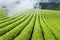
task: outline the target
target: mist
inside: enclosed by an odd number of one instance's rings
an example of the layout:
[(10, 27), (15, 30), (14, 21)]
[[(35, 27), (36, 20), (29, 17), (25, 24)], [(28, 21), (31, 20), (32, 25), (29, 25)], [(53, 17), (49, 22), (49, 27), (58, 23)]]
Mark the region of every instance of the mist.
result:
[(35, 8), (34, 7), (34, 5), (38, 2), (35, 0), (36, 1), (32, 0), (0, 0), (0, 7), (1, 9), (3, 5), (4, 6), (5, 6), (7, 7), (2, 9), (4, 9), (7, 10), (8, 16), (12, 16), (21, 11), (21, 10), (25, 11), (23, 9)]

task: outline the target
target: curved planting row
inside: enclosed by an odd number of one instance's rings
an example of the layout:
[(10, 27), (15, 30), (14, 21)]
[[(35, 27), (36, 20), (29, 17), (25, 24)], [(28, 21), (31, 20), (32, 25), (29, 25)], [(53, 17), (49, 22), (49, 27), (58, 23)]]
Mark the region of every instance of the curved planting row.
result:
[[(6, 23), (4, 20), (4, 22), (0, 24), (0, 28), (2, 28), (15, 22), (21, 19), (25, 16), (26, 16), (26, 13), (22, 15), (20, 15), (17, 17), (7, 21)], [(21, 22), (22, 22), (22, 21), (21, 20)]]
[[(4, 20), (2, 20), (0, 21), (0, 40), (60, 40), (60, 12), (59, 11), (54, 11), (55, 10), (27, 9), (26, 11), (21, 12), (11, 17)], [(27, 11), (28, 10), (28, 11)]]
[[(43, 13), (42, 17), (43, 15), (43, 19), (42, 19), (47, 28), (51, 31), (50, 35), (52, 38), (50, 39), (52, 40), (53, 37), (54, 36), (54, 39), (53, 40), (60, 40), (60, 34), (59, 36), (60, 32), (60, 28), (59, 30), (60, 26), (60, 22), (59, 24), (60, 19), (59, 12), (53, 11), (51, 13), (51, 10), (49, 14), (46, 10), (45, 12), (46, 12), (48, 13)], [(52, 36), (51, 36), (51, 33), (54, 35)], [(49, 36), (49, 38), (50, 38), (50, 37)], [(49, 39), (48, 38), (48, 40), (49, 40)]]
[[(5, 26), (5, 27), (0, 29), (0, 36), (5, 33), (11, 30), (23, 22), (29, 17), (29, 14), (26, 15), (26, 16), (21, 19), (20, 19), (17, 21), (9, 25)], [(32, 14), (31, 13), (31, 15), (32, 15)], [(3, 27), (3, 26), (2, 25), (2, 27)]]

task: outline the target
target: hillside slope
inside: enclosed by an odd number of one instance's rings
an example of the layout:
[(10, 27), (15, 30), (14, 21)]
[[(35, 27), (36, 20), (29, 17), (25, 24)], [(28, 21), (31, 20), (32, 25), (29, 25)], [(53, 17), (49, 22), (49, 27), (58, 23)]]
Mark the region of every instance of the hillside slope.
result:
[(21, 11), (21, 14), (18, 14), (10, 18), (3, 20), (0, 21), (0, 40), (60, 40), (60, 12), (59, 11), (51, 10), (47, 10), (33, 9), (29, 9), (29, 10), (22, 13)]

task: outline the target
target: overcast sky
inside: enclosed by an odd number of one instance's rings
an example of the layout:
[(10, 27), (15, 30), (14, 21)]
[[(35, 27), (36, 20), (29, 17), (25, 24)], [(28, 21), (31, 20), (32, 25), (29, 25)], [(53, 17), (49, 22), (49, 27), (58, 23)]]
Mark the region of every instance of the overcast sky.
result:
[[(5, 6), (7, 6), (7, 8), (16, 7), (32, 7), (35, 2), (31, 0), (0, 0), (0, 7)], [(19, 3), (20, 4), (17, 3), (18, 1)]]
[[(4, 9), (8, 10), (9, 15), (11, 15), (15, 13), (21, 9), (22, 8), (33, 8), (34, 7), (34, 3), (35, 4), (41, 0), (0, 0), (0, 8), (3, 8), (3, 6), (8, 6), (5, 8)], [(49, 0), (45, 0), (43, 1), (47, 1)]]
[(10, 16), (11, 14), (16, 12), (22, 8), (33, 8), (35, 3), (37, 2), (33, 0), (0, 0), (0, 8), (2, 8), (2, 6), (8, 6), (4, 9), (7, 9), (9, 13)]

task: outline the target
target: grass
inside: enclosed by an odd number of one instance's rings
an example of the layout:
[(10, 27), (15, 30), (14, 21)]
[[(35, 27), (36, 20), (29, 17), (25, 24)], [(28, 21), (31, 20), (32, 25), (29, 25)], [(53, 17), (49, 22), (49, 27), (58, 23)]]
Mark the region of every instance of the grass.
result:
[[(34, 9), (27, 9), (26, 11), (22, 12), (19, 13), (13, 16), (8, 18), (9, 17), (3, 18), (6, 16), (2, 16), (2, 19), (0, 19), (1, 20), (0, 23), (0, 40), (60, 40), (60, 11), (52, 10), (48, 10)], [(3, 11), (0, 12), (1, 13)], [(28, 10), (28, 11), (27, 12), (27, 10)], [(4, 14), (4, 15), (5, 15), (6, 14)], [(3, 19), (4, 19), (4, 20), (3, 21)], [(1, 14), (0, 14), (0, 15), (1, 15)], [(2, 15), (3, 15), (3, 14), (2, 14)]]
[(0, 9), (0, 20), (2, 20), (8, 18), (10, 17), (7, 17), (7, 11), (3, 9)]

